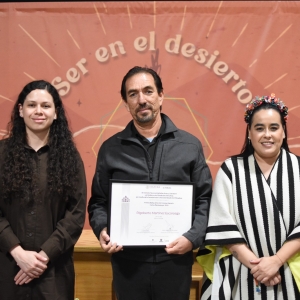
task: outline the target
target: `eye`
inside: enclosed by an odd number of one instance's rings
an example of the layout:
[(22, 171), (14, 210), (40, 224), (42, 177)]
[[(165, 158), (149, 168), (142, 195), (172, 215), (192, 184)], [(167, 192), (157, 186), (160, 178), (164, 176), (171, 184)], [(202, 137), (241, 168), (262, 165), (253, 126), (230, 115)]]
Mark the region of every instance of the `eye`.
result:
[(264, 130), (264, 128), (262, 127), (256, 127), (256, 130), (260, 132)]
[(274, 131), (278, 130), (278, 126), (273, 126), (269, 129), (272, 131)]

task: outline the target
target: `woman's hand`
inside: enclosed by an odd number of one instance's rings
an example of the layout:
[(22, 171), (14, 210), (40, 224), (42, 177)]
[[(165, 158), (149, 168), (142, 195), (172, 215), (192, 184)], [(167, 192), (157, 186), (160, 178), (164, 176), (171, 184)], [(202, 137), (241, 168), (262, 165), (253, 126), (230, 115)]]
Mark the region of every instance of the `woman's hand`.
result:
[(272, 278), (268, 281), (267, 281), (263, 283), (267, 286), (273, 286), (279, 284), (281, 281), (281, 277), (278, 271), (273, 278)]
[(278, 271), (282, 264), (281, 260), (275, 255), (274, 255), (270, 257), (263, 257), (255, 260), (251, 260), (250, 263), (253, 264), (257, 264), (251, 268), (251, 273), (255, 279), (259, 282), (266, 284), (267, 286), (270, 285), (278, 284), (277, 281), (282, 279), (277, 276), (279, 275)]
[(46, 267), (37, 277), (33, 277), (26, 273), (21, 269), (17, 274), (14, 279), (15, 283), (15, 284), (19, 285), (26, 284), (33, 280), (35, 278), (37, 278), (43, 274), (47, 267), (48, 266), (46, 266), (49, 261), (49, 258), (47, 254), (42, 250), (39, 253), (40, 256), (37, 256), (38, 259), (42, 258), (40, 257), (41, 255), (44, 259), (42, 261), (43, 265), (44, 263)]
[(34, 251), (27, 251), (23, 249), (20, 245), (18, 245), (10, 251), (11, 254), (22, 271), (27, 274), (30, 278), (37, 278), (44, 272), (47, 267), (47, 265), (48, 259), (42, 255)]
[(33, 278), (28, 275), (21, 269), (14, 278), (15, 284), (17, 285), (21, 285), (26, 284), (33, 280), (35, 278)]

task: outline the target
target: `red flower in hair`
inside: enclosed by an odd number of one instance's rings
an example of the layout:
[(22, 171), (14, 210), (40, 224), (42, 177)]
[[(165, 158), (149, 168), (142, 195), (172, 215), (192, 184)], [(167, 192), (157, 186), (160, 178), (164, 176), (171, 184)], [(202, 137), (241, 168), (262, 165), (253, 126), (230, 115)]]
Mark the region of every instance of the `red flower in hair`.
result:
[(254, 110), (265, 102), (275, 106), (283, 116), (283, 117), (286, 123), (287, 122), (288, 116), (288, 107), (278, 98), (276, 98), (274, 93), (273, 93), (269, 96), (263, 96), (261, 97), (257, 96), (248, 103), (245, 109), (244, 119), (247, 124), (249, 124), (250, 118), (253, 113)]

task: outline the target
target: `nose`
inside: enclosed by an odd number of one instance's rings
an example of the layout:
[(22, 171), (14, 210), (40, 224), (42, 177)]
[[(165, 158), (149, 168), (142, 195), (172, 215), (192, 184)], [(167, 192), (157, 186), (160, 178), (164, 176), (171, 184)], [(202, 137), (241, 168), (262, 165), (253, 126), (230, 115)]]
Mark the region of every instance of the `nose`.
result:
[(144, 104), (146, 101), (144, 93), (142, 91), (138, 93), (138, 101), (140, 104)]
[(265, 137), (269, 138), (270, 136), (271, 138), (271, 133), (269, 129), (266, 129), (265, 133)]
[(42, 110), (41, 111), (41, 107), (42, 106), (38, 105), (36, 107), (36, 112), (37, 114), (41, 114)]

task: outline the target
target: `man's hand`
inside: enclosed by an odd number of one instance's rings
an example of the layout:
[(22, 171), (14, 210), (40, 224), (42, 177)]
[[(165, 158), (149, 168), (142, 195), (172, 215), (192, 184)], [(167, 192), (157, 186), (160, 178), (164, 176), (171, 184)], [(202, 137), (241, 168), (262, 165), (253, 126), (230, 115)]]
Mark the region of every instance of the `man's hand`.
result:
[(107, 233), (107, 228), (105, 228), (101, 231), (99, 239), (100, 241), (100, 245), (105, 252), (112, 253), (118, 252), (122, 250), (123, 250), (123, 246), (119, 245), (117, 245), (117, 243), (112, 244), (110, 241), (110, 238), (108, 234)]
[(192, 250), (193, 246), (191, 242), (186, 238), (183, 236), (181, 236), (175, 240), (167, 245), (165, 249), (168, 254), (184, 254)]
[(20, 245), (18, 245), (10, 251), (11, 254), (22, 271), (27, 274), (30, 278), (38, 278), (44, 271), (47, 267), (46, 263), (48, 262), (47, 258), (46, 258), (42, 255), (34, 251), (27, 251), (23, 249)]

